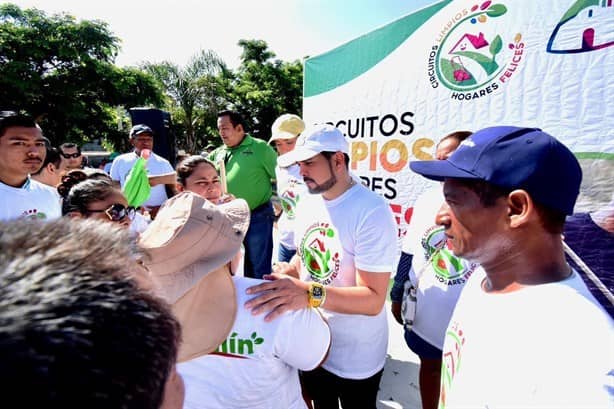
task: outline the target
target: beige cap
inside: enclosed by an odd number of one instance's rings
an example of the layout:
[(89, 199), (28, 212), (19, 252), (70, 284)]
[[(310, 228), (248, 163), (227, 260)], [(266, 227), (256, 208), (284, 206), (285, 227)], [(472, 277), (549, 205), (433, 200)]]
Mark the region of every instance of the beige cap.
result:
[(140, 237), (139, 244), (151, 256), (143, 262), (149, 270), (159, 295), (170, 303), (182, 326), (182, 342), (178, 360), (182, 361), (212, 352), (226, 339), (234, 323), (237, 308), (234, 285), (229, 270), (225, 266), (239, 250), (249, 224), (249, 206), (240, 198), (218, 206), (191, 192), (183, 192), (167, 201), (158, 213), (156, 218)]
[(305, 124), (302, 119), (298, 116), (294, 114), (283, 114), (275, 120), (271, 128), (272, 135), (268, 142), (269, 143), (275, 140), (280, 139), (290, 139), (298, 137), (302, 133), (305, 128)]

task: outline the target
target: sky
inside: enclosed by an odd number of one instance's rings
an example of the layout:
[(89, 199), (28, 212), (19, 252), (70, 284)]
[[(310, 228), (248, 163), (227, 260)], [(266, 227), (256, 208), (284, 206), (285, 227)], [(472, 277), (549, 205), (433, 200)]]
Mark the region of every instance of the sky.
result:
[(145, 61), (154, 62), (169, 61), (183, 66), (200, 49), (214, 50), (232, 69), (238, 67), (241, 49), (237, 44), (240, 39), (252, 39), (265, 40), (278, 59), (286, 61), (301, 60), (305, 57), (321, 54), (436, 1), (432, 0), (218, 0), (113, 0), (98, 1), (77, 0), (11, 0), (22, 8), (36, 7), (50, 14), (65, 12), (74, 16), (78, 19), (101, 20), (109, 24), (110, 30), (121, 39), (121, 50), (116, 60), (119, 66), (135, 65)]

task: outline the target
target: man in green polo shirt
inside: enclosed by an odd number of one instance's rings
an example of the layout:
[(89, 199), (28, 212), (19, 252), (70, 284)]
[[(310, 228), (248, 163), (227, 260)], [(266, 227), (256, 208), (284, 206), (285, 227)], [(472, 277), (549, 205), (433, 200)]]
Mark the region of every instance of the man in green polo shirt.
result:
[(275, 177), (276, 153), (265, 141), (252, 137), (246, 133), (243, 119), (239, 113), (227, 110), (218, 113), (217, 128), (224, 144), (209, 154), (208, 158), (218, 165), (222, 161), (225, 165), (228, 192), (239, 198), (245, 199), (248, 203), (251, 211), (250, 225), (244, 240), (245, 251), (244, 274), (247, 277), (259, 278), (271, 272), (271, 263), (273, 244), (272, 232), (274, 217), (273, 208), (270, 200), (272, 195), (272, 181)]

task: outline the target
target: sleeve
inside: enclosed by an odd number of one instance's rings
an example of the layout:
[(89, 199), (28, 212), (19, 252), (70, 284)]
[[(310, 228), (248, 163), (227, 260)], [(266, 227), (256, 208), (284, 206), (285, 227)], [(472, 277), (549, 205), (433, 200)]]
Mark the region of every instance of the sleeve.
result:
[(396, 275), (395, 273), (393, 285), (390, 292), (390, 297), (393, 302), (400, 302), (402, 301), (404, 286), (405, 282), (409, 279), (409, 273), (413, 257), (412, 255), (404, 252), (402, 252), (397, 268)]
[(283, 315), (276, 335), (274, 352), (276, 356), (290, 366), (302, 370), (311, 370), (318, 366), (325, 357), (329, 349), (331, 338), (330, 331), (328, 325), (318, 312), (311, 308), (306, 308), (301, 310), (290, 312)]
[(110, 169), (110, 175), (113, 181), (119, 181), (121, 180), (119, 166), (120, 160), (117, 160), (120, 158), (116, 158), (113, 162)]
[(265, 147), (263, 156), (264, 164), (265, 169), (270, 178), (270, 179), (274, 180), (276, 177), (275, 169), (277, 164), (277, 155), (275, 151), (267, 144)]
[(387, 204), (383, 202), (364, 217), (359, 227), (356, 235), (355, 254), (355, 264), (358, 269), (371, 272), (386, 272), (391, 273), (394, 268), (394, 262), (397, 256), (397, 229), (392, 212)]
[(174, 171), (173, 167), (172, 166), (168, 160), (164, 160), (163, 163), (163, 169), (162, 174), (170, 173)]

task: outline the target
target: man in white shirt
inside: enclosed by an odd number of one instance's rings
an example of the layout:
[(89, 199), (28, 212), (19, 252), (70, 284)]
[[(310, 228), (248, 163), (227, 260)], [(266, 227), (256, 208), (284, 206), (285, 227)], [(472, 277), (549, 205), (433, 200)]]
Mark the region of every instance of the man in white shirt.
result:
[(310, 193), (299, 202), (295, 224), (295, 241), (297, 253), (289, 263), (280, 263), (269, 278), (275, 280), (252, 287), (248, 293), (258, 295), (245, 305), (255, 314), (267, 312), (265, 320), (272, 320), (285, 312), (318, 306), (328, 320), (332, 336), (331, 351), (321, 368), (301, 374), (306, 393), (313, 399), (315, 408), (337, 408), (340, 402), (343, 408), (375, 408), (378, 389), (385, 361), (388, 341), (388, 328), (384, 305), (390, 275), (396, 256), (396, 227), (390, 207), (382, 198), (354, 180), (349, 171), (348, 142), (337, 128), (327, 125), (320, 125), (304, 131), (298, 139), (294, 150), (278, 158), (279, 165), (284, 167), (298, 162), (301, 175)]
[(57, 148), (51, 146), (47, 146), (45, 159), (39, 171), (31, 174), (32, 179), (51, 187), (55, 189), (61, 182), (62, 176), (67, 172), (67, 161), (64, 160), (60, 152)]
[[(126, 182), (128, 174), (141, 155), (141, 152), (146, 149), (151, 151), (154, 145), (154, 134), (151, 128), (143, 124), (139, 124), (132, 127), (129, 134), (130, 142), (134, 149), (132, 152), (120, 155), (115, 158), (111, 167), (110, 176), (114, 181), (118, 181), (122, 189)], [(168, 160), (156, 154), (152, 150), (151, 155), (147, 160), (146, 165), (147, 171), (149, 176), (165, 175), (173, 172), (174, 170)], [(151, 193), (149, 198), (143, 205), (148, 211), (153, 218), (162, 204), (168, 199), (164, 184), (151, 186)]]
[(591, 294), (579, 275), (565, 261), (562, 238), (565, 216), (572, 213), (580, 188), (582, 176), (580, 165), (571, 151), (557, 140), (539, 129), (498, 126), (480, 130), (461, 143), (458, 149), (446, 160), (410, 162), (413, 171), (433, 180), (443, 181), (445, 202), (436, 216), (437, 224), (444, 227), (448, 247), (455, 255), (480, 264), (463, 289), (447, 329), (444, 344), (439, 408), (611, 408), (614, 370), (614, 327), (611, 319)]
[(41, 130), (32, 118), (10, 113), (0, 117), (0, 222), (20, 218), (28, 218), (46, 220), (57, 218), (61, 216), (61, 209), (57, 194), (54, 189), (30, 178), (30, 174), (38, 171), (43, 164), (46, 154), (47, 139), (43, 137)]

